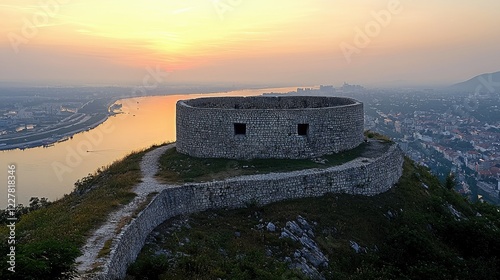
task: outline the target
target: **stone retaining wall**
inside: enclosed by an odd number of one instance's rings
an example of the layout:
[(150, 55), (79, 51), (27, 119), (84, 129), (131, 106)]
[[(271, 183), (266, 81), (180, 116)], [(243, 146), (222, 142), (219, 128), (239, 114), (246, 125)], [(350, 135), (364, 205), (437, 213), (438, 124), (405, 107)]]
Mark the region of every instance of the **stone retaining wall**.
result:
[(355, 148), (363, 141), (364, 123), (363, 104), (355, 99), (336, 97), (301, 96), (289, 97), (260, 97), (233, 97), (207, 98), (179, 101), (176, 108), (176, 147), (179, 152), (196, 157), (209, 158), (311, 158)]
[(283, 200), (310, 197), (316, 197), (331, 193), (344, 193), (370, 196), (382, 193), (388, 190), (398, 181), (402, 174), (403, 154), (395, 143), (386, 153), (375, 159), (359, 158), (345, 164), (325, 169), (313, 169), (297, 171), (286, 173), (276, 173), (246, 176), (215, 182), (191, 184), (163, 190), (150, 203), (130, 224), (123, 229), (121, 234), (114, 240), (109, 260), (105, 265), (103, 273), (92, 279), (119, 279), (124, 278), (128, 265), (133, 262), (144, 245), (147, 235), (156, 227), (170, 218), (183, 214), (187, 214), (212, 209), (228, 208), (228, 209), (245, 207), (249, 203), (256, 203), (263, 205)]

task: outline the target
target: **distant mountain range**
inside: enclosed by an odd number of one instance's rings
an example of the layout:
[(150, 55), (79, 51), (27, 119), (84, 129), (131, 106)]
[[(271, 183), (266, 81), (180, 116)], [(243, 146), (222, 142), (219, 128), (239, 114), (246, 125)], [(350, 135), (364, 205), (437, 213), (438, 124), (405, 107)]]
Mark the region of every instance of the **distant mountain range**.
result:
[(482, 74), (475, 77), (466, 81), (452, 85), (450, 89), (467, 91), (488, 92), (492, 92), (491, 89), (498, 91), (500, 90), (500, 70), (499, 72)]

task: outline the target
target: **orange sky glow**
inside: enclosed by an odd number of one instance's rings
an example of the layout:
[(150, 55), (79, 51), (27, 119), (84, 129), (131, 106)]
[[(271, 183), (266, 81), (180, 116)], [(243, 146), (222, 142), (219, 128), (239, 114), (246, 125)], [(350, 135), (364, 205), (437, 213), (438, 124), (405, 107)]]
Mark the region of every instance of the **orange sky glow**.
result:
[(0, 82), (14, 82), (84, 84), (137, 84), (147, 67), (160, 67), (172, 73), (169, 77), (173, 83), (271, 84), (275, 85), (360, 83), (371, 85), (412, 84), (442, 84), (458, 82), (477, 74), (500, 70), (500, 0), (473, 1), (459, 0), (420, 1), (402, 0), (306, 0), (145, 0), (141, 1), (123, 0), (3, 0), (0, 4)]

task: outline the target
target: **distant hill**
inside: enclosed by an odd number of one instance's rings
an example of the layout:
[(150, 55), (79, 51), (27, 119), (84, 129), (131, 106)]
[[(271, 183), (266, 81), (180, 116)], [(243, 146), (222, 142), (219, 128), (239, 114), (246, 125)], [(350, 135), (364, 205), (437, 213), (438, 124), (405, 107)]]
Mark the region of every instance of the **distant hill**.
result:
[(499, 72), (482, 74), (475, 77), (466, 81), (452, 85), (450, 89), (457, 90), (466, 91), (470, 91), (474, 92), (478, 89), (478, 92), (489, 92), (487, 85), (491, 84), (497, 91), (500, 89), (500, 70)]

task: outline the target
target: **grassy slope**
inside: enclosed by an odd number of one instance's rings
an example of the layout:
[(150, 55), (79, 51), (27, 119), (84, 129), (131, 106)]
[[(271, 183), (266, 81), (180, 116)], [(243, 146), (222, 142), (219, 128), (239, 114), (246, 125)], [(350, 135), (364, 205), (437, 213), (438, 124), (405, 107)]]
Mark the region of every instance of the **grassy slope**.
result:
[(287, 172), (305, 169), (318, 168), (326, 168), (343, 164), (362, 156), (370, 158), (388, 148), (393, 143), (390, 139), (383, 135), (370, 131), (366, 131), (364, 135), (368, 138), (381, 141), (378, 143), (363, 143), (357, 147), (351, 150), (329, 155), (325, 155), (320, 158), (323, 162), (315, 161), (308, 159), (263, 159), (241, 160), (198, 158), (185, 155), (177, 152), (176, 149), (170, 149), (160, 157), (160, 168), (157, 177), (167, 183), (179, 184), (191, 182), (203, 182), (223, 179), (245, 175), (262, 174), (273, 172)]
[(190, 182), (199, 182), (217, 180), (244, 175), (263, 174), (273, 172), (288, 172), (298, 170), (316, 168), (326, 168), (343, 164), (362, 156), (369, 156), (369, 153), (373, 154), (374, 146), (382, 148), (387, 148), (391, 145), (387, 143), (370, 144), (364, 143), (354, 149), (336, 154), (320, 157), (325, 162), (320, 162), (307, 159), (259, 159), (245, 160), (213, 159), (197, 158), (178, 153), (175, 148), (167, 151), (160, 159), (160, 170), (157, 175), (162, 180), (168, 183), (180, 184)]
[[(341, 279), (368, 279), (380, 275), (382, 279), (401, 278), (404, 274), (416, 279), (431, 275), (433, 279), (450, 279), (457, 275), (470, 279), (477, 275), (487, 279), (498, 279), (500, 237), (498, 233), (500, 218), (497, 208), (485, 205), (470, 205), (457, 195), (440, 187), (439, 182), (424, 169), (414, 166), (406, 161), (404, 175), (398, 187), (387, 193), (372, 198), (343, 195), (332, 195), (317, 199), (306, 199), (226, 212), (222, 211), (203, 213), (191, 216), (190, 222), (194, 229), (177, 232), (166, 241), (174, 251), (189, 248), (189, 253), (197, 257), (184, 258), (177, 266), (170, 266), (166, 269), (163, 262), (157, 259), (152, 263), (146, 252), (134, 267), (136, 272), (149, 265), (156, 276), (166, 272), (173, 279), (212, 279), (216, 277), (242, 279), (301, 278), (300, 273), (291, 270), (277, 257), (265, 257), (266, 245), (286, 255), (294, 251), (297, 245), (278, 238), (276, 233), (251, 230), (261, 220), (274, 222), (280, 227), (300, 214), (310, 221), (318, 222), (316, 229), (318, 243), (330, 259), (330, 266), (324, 273), (329, 277)], [(7, 263), (2, 259), (0, 279), (58, 279), (62, 271), (68, 271), (87, 235), (103, 221), (108, 213), (133, 199), (131, 188), (140, 180), (139, 163), (143, 153), (134, 154), (102, 171), (81, 180), (74, 192), (44, 208), (24, 215), (16, 225), (16, 277), (6, 271)], [(372, 248), (376, 244), (380, 251), (361, 255), (354, 254), (349, 247), (349, 240), (357, 241), (362, 246)], [(446, 207), (448, 202), (469, 218), (463, 222), (455, 221)], [(191, 241), (185, 248), (174, 247), (184, 236), (189, 236)], [(3, 225), (0, 229), (0, 236), (4, 241), (9, 231)], [(384, 215), (389, 209), (396, 217), (390, 220)], [(7, 242), (1, 242), (2, 252), (8, 252)], [(227, 253), (227, 257), (221, 257), (219, 250), (222, 246)], [(234, 231), (241, 232), (241, 238), (235, 238)], [(422, 182), (429, 186), (429, 191), (422, 187)], [(184, 177), (196, 176), (187, 172)], [(476, 217), (477, 212), (481, 213), (482, 217)]]
[[(139, 182), (141, 177), (139, 164), (144, 152), (134, 153), (112, 164), (104, 170), (100, 170), (94, 174), (86, 177), (76, 183), (75, 191), (52, 203), (47, 207), (34, 211), (22, 216), (16, 224), (16, 235), (17, 271), (15, 279), (28, 279), (37, 275), (37, 279), (55, 279), (57, 273), (72, 268), (68, 265), (79, 255), (78, 249), (84, 244), (88, 235), (97, 227), (105, 221), (107, 215), (119, 207), (131, 201), (136, 196), (131, 190), (133, 186)], [(1, 279), (15, 276), (6, 271), (7, 264), (4, 260), (6, 254), (2, 254), (2, 262), (0, 274)], [(3, 225), (0, 229), (0, 238), (4, 241), (8, 234), (7, 228)], [(2, 252), (7, 251), (7, 242), (2, 242), (1, 246)], [(54, 262), (65, 262), (64, 268)], [(54, 275), (49, 275), (52, 271)], [(25, 278), (21, 275), (27, 275)]]
[[(268, 232), (264, 230), (256, 230), (256, 226), (271, 221), (279, 227), (301, 215), (309, 221), (318, 222), (315, 228), (316, 240), (323, 252), (329, 256), (330, 264), (323, 272), (327, 279), (500, 279), (500, 218), (499, 209), (492, 206), (479, 204), (471, 205), (457, 194), (441, 187), (439, 181), (424, 168), (415, 166), (407, 159), (404, 165), (404, 174), (397, 186), (388, 192), (374, 197), (342, 195), (329, 195), (321, 198), (296, 200), (277, 203), (271, 205), (230, 211), (211, 211), (189, 216), (189, 227), (183, 227), (165, 235), (160, 234), (156, 239), (164, 241), (144, 248), (136, 263), (131, 267), (129, 279), (156, 279), (160, 274), (162, 279), (300, 279), (300, 273), (289, 270), (283, 260), (285, 256), (290, 256), (298, 245), (285, 239), (279, 239), (279, 232)], [(173, 262), (162, 256), (154, 256), (154, 252), (162, 248), (191, 256), (178, 258)], [(356, 241), (360, 246), (368, 248), (368, 253), (356, 254), (350, 247), (349, 241)], [(467, 218), (457, 221), (447, 207), (450, 203)], [(265, 256), (268, 248), (273, 250), (273, 256)], [(240, 232), (240, 237), (235, 236), (235, 232)]]

